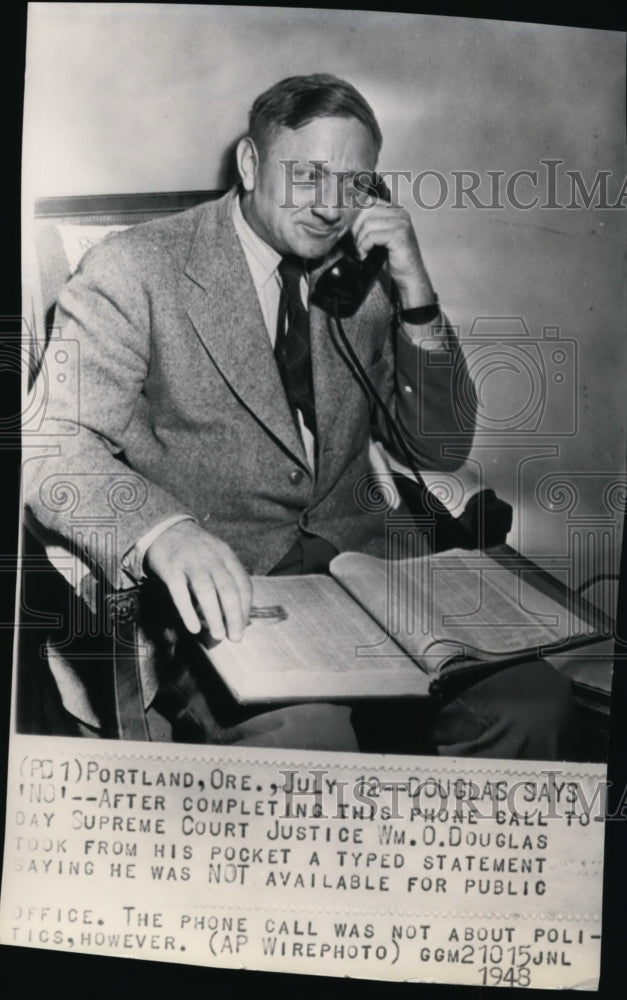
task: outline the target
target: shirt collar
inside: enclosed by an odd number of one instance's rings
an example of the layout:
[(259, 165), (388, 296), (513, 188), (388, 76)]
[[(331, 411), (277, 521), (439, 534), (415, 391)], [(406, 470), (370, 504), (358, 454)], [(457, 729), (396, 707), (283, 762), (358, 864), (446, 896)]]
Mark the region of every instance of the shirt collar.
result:
[(280, 254), (259, 237), (244, 218), (241, 208), (239, 194), (232, 201), (232, 218), (235, 230), (261, 282), (264, 283), (276, 274), (277, 267), (282, 258)]

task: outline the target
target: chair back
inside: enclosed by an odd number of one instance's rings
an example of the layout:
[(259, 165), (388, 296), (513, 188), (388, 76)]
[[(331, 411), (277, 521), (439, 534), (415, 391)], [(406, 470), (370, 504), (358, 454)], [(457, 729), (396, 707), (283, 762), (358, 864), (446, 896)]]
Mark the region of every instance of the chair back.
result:
[(35, 259), (33, 325), (30, 348), (30, 369), (31, 381), (37, 371), (54, 325), (54, 314), (59, 291), (77, 267), (84, 253), (92, 246), (135, 224), (155, 218), (174, 214), (220, 196), (221, 190), (202, 191), (38, 198), (35, 203), (34, 224), (34, 247)]

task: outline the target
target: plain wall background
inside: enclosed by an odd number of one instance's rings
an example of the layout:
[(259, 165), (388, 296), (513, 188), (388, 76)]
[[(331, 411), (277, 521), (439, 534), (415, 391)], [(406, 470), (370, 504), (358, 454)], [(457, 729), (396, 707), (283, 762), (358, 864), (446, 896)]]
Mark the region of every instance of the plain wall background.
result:
[[(623, 474), (625, 449), (624, 209), (454, 209), (453, 170), (476, 170), (485, 178), (478, 197), (489, 201), (487, 171), (543, 170), (541, 159), (561, 159), (558, 201), (570, 201), (563, 170), (579, 170), (589, 186), (598, 170), (610, 171), (610, 202), (617, 199), (625, 174), (624, 134), (625, 36), (621, 33), (454, 18), (349, 11), (106, 4), (32, 4), (30, 10), (25, 108), (24, 199), (26, 218), (36, 196), (206, 189), (225, 185), (225, 151), (245, 129), (248, 109), (255, 96), (282, 76), (325, 70), (349, 78), (373, 105), (384, 134), (381, 168), (438, 171), (448, 180), (449, 196), (440, 209), (410, 207), (428, 266), (446, 312), (465, 339), (476, 317), (522, 317), (533, 339), (541, 337), (543, 327), (558, 327), (561, 337), (570, 342), (558, 396), (550, 360), (546, 390), (533, 383), (517, 347), (504, 349), (523, 371), (509, 372), (501, 354), (491, 369), (484, 354), (477, 370), (488, 428), (547, 391), (549, 413), (538, 433), (479, 436), (473, 454), (490, 484), (516, 505), (516, 522), (510, 541), (531, 555), (561, 555), (569, 548), (568, 531), (573, 519), (619, 536), (620, 506), (615, 489), (608, 508), (601, 496)], [(576, 489), (576, 501), (556, 488), (553, 513), (535, 495), (541, 479), (554, 472)], [(517, 192), (523, 200), (545, 192), (521, 181)], [(423, 199), (436, 199), (437, 188), (424, 182)]]

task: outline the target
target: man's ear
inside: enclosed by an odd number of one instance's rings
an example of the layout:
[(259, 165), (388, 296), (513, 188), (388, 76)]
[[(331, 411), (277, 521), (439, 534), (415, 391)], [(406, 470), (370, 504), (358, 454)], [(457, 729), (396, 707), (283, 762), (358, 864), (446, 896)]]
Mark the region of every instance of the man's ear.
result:
[(254, 188), (259, 162), (259, 154), (256, 146), (253, 140), (248, 136), (241, 139), (236, 148), (236, 160), (243, 187), (245, 191), (252, 191)]

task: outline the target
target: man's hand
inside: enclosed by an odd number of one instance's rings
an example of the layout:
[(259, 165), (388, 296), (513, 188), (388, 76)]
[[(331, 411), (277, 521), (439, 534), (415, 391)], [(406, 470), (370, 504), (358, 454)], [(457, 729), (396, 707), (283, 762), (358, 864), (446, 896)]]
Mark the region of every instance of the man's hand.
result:
[(144, 558), (145, 566), (165, 583), (186, 628), (192, 633), (197, 634), (205, 623), (213, 640), (219, 641), (226, 636), (235, 642), (240, 641), (249, 618), (252, 595), (252, 587), (249, 577), (235, 554), (228, 545), (204, 530), (190, 519), (171, 526), (150, 545)]
[(358, 253), (362, 260), (375, 245), (385, 246), (388, 251), (390, 274), (398, 289), (402, 308), (407, 309), (430, 305), (435, 301), (435, 294), (423, 262), (417, 238), (409, 213), (402, 207), (380, 200), (376, 204), (361, 211), (351, 227)]

